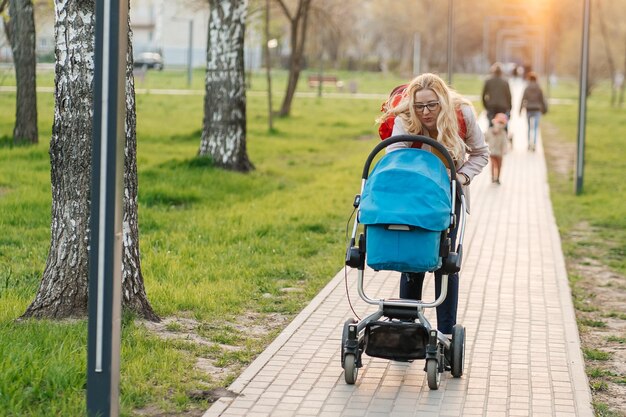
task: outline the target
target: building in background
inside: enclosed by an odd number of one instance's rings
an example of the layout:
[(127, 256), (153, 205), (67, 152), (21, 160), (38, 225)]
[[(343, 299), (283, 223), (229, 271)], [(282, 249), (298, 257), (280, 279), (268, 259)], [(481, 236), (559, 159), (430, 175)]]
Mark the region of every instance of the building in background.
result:
[[(176, 1), (158, 0), (131, 0), (131, 25), (133, 32), (133, 44), (135, 56), (143, 52), (159, 52), (162, 56), (166, 68), (187, 66), (190, 48), (191, 44), (191, 59), (193, 67), (204, 67), (206, 63), (206, 49), (208, 32), (209, 10), (208, 2), (201, 0), (180, 0)], [(248, 27), (246, 33), (246, 44), (245, 59), (247, 69), (258, 69), (261, 64), (261, 51), (260, 36)]]
[(207, 1), (189, 0), (168, 1), (162, 0), (130, 0), (130, 7), (131, 26), (133, 33), (133, 45), (135, 57), (144, 52), (157, 52), (161, 54), (166, 68), (187, 66), (191, 46), (191, 63), (193, 67), (202, 67), (206, 61), (206, 50), (209, 10)]
[[(191, 49), (191, 67), (204, 67), (206, 63), (206, 50), (208, 31), (209, 9), (208, 2), (204, 0), (179, 0), (175, 1), (157, 0), (130, 0), (130, 17), (133, 34), (133, 50), (135, 57), (144, 52), (159, 52), (162, 56), (165, 68), (186, 68), (189, 64), (189, 53)], [(35, 16), (38, 62), (55, 62), (54, 52), (55, 45), (54, 32), (54, 13), (53, 4), (44, 0), (36, 1)], [(248, 27), (246, 34), (245, 62), (247, 70), (258, 69), (261, 65), (261, 35)], [(8, 40), (6, 39), (2, 19), (0, 19), (0, 62), (12, 62), (12, 53)]]

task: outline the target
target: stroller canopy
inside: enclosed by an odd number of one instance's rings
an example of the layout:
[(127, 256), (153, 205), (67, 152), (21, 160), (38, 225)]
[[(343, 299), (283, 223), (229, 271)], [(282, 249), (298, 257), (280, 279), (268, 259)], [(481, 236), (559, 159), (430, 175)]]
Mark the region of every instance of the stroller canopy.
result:
[(367, 180), (361, 197), (359, 221), (365, 225), (382, 224), (392, 224), (414, 226), (433, 231), (443, 231), (450, 226), (451, 202), (450, 179), (445, 166), (437, 156), (427, 151), (419, 149), (407, 148), (390, 152), (382, 157), (371, 172)]

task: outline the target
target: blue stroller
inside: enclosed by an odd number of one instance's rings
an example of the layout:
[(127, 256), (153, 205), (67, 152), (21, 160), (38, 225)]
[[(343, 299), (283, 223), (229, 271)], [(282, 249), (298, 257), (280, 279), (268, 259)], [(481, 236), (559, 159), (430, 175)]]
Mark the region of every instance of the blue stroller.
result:
[[(465, 328), (458, 324), (453, 327), (451, 339), (432, 327), (424, 314), (425, 309), (439, 306), (446, 299), (448, 275), (460, 271), (462, 256), (462, 244), (466, 217), (465, 198), (457, 183), (453, 160), (442, 144), (423, 136), (401, 135), (384, 140), (373, 149), (363, 168), (361, 194), (356, 196), (353, 205), (357, 212), (346, 254), (345, 265), (358, 269), (358, 294), (364, 302), (380, 307), (377, 311), (361, 320), (349, 319), (343, 324), (341, 359), (346, 384), (355, 384), (363, 355), (399, 361), (425, 359), (428, 387), (433, 390), (439, 389), (441, 374), (449, 370), (454, 378), (463, 374), (465, 342)], [(441, 294), (432, 302), (404, 299), (374, 299), (367, 296), (364, 290), (364, 271), (366, 265), (375, 270), (389, 270), (403, 272), (432, 272), (439, 269), (442, 273)], [(379, 151), (396, 142), (416, 142), (428, 145), (443, 158), (446, 164), (434, 153), (415, 148), (399, 149), (380, 158), (370, 173), (370, 168)], [(457, 246), (453, 248), (452, 230), (459, 231)], [(455, 204), (460, 204), (459, 219), (455, 213)]]

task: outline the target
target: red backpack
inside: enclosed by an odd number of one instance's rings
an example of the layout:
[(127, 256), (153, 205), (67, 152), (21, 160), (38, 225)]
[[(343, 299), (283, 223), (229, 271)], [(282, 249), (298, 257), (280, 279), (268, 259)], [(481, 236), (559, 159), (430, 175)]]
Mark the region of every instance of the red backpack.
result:
[[(405, 96), (408, 84), (403, 84), (394, 88), (391, 92), (388, 98), (381, 106), (381, 112), (385, 112), (390, 108), (396, 107)], [(395, 120), (395, 116), (391, 115), (386, 118), (379, 126), (379, 135), (382, 140), (389, 138), (392, 133)], [(456, 111), (458, 127), (459, 127), (459, 136), (465, 141), (467, 134), (467, 127), (461, 110), (457, 107)], [(420, 143), (413, 143), (412, 148), (420, 148), (422, 144)]]

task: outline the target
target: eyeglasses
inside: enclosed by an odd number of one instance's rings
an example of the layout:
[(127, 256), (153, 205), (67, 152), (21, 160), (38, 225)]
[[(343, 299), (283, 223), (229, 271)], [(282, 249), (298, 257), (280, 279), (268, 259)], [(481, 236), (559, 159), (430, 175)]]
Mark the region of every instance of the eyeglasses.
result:
[(432, 111), (436, 110), (439, 105), (439, 101), (434, 101), (427, 103), (423, 104), (419, 103), (414, 104), (414, 108), (419, 112), (423, 112), (426, 107), (430, 111)]

